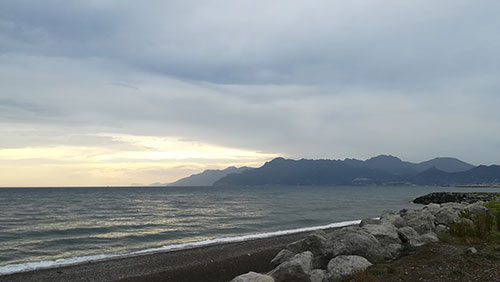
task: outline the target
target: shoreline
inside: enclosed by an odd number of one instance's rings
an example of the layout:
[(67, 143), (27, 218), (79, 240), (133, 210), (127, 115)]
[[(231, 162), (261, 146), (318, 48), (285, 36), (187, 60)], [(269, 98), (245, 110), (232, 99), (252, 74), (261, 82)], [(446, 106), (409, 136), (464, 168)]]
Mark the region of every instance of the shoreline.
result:
[(308, 235), (318, 230), (329, 231), (354, 224), (360, 221), (347, 221), (323, 226), (306, 228), (284, 231), (277, 231), (283, 233), (276, 236), (276, 232), (251, 235), (249, 239), (233, 241), (219, 242), (182, 249), (170, 249), (151, 252), (138, 253), (117, 257), (112, 257), (98, 260), (31, 270), (0, 275), (0, 282), (7, 281), (17, 282), (44, 281), (61, 281), (134, 282), (144, 281), (205, 282), (213, 282), (228, 281), (238, 275), (249, 271), (264, 272), (269, 271), (269, 262), (283, 247)]

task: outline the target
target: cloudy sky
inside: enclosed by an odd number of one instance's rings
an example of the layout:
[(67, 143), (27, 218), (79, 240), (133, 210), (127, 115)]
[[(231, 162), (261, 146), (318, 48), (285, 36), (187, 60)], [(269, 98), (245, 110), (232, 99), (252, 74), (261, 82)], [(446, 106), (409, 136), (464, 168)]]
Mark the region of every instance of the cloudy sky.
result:
[(0, 5), (0, 186), (128, 185), (135, 183), (169, 182), (204, 169), (246, 165), (259, 166), (273, 157), (338, 159), (349, 157), (364, 159), (380, 154), (391, 154), (410, 161), (422, 161), (439, 156), (453, 156), (474, 164), (500, 164), (500, 2), (495, 0), (473, 1), (449, 0), (356, 0), (348, 1), (326, 0), (301, 1), (295, 0), (209, 0), (201, 1), (179, 0), (1, 0)]

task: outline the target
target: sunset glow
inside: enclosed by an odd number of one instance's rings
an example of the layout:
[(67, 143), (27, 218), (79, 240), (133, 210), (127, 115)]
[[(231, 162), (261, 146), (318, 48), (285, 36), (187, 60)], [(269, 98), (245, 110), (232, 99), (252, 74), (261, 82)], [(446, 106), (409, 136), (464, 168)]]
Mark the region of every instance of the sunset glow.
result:
[(224, 168), (228, 166), (258, 166), (277, 155), (261, 153), (242, 149), (229, 148), (192, 141), (184, 141), (174, 137), (159, 137), (116, 134), (99, 134), (100, 137), (108, 138), (111, 142), (106, 146), (53, 146), (0, 149), (0, 186), (61, 186), (148, 185), (154, 183), (168, 183), (187, 175), (200, 172), (207, 168)]

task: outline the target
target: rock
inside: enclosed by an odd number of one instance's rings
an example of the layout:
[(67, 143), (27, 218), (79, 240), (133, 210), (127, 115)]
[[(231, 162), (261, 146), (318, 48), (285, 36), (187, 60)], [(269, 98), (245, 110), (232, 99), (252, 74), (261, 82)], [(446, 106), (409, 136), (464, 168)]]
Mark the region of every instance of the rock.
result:
[(435, 233), (439, 235), (440, 234), (447, 232), (449, 229), (449, 227), (445, 225), (441, 224), (437, 224), (435, 229)]
[(257, 273), (253, 272), (249, 272), (249, 273), (237, 276), (229, 282), (275, 282), (273, 278), (270, 276)]
[(402, 247), (402, 242), (399, 237), (397, 228), (393, 225), (387, 222), (379, 224), (367, 224), (362, 227), (366, 231), (374, 236), (379, 241), (381, 245), (389, 251), (393, 257), (397, 256), (398, 252)]
[(461, 203), (449, 202), (450, 203), (445, 203), (441, 204), (441, 208), (445, 207), (446, 208), (452, 208), (457, 210), (461, 210), (465, 209), (466, 205), (466, 204)]
[(391, 253), (383, 247), (377, 239), (371, 234), (365, 230), (359, 227), (348, 227), (344, 228), (338, 229), (331, 233), (332, 249), (332, 256), (334, 257), (338, 255), (357, 255), (365, 257), (369, 260), (376, 262), (392, 258)]
[(315, 269), (311, 271), (310, 277), (310, 281), (313, 282), (326, 282), (326, 271), (321, 269)]
[(429, 243), (439, 242), (439, 239), (435, 232), (429, 232), (428, 233), (421, 235), (421, 240), (424, 244)]
[(338, 256), (332, 259), (328, 264), (328, 271), (327, 273), (328, 281), (334, 282), (336, 281), (340, 281), (347, 276), (354, 274), (354, 273), (363, 271), (367, 268), (372, 265), (368, 260), (363, 257), (359, 256), (351, 255), (341, 255), (343, 256)]
[(287, 249), (283, 249), (271, 260), (271, 264), (275, 267), (288, 260), (294, 256), (295, 254), (289, 250)]
[(289, 260), (281, 264), (270, 272), (269, 275), (273, 277), (276, 282), (310, 282), (310, 277), (312, 266), (313, 255), (311, 251), (307, 251), (296, 255)]
[(298, 253), (308, 251), (312, 252), (315, 256), (319, 255), (323, 255), (326, 253), (328, 253), (331, 248), (331, 243), (322, 235), (318, 233), (314, 233), (309, 235), (305, 238), (287, 245), (287, 249), (294, 253)]
[(443, 204), (439, 210), (435, 215), (435, 220), (437, 224), (441, 224), (447, 226), (451, 223), (456, 223), (460, 221), (461, 220), (460, 216), (460, 212), (464, 210), (465, 206), (460, 204), (452, 203), (445, 203), (447, 204)]
[(380, 224), (382, 221), (379, 219), (364, 219), (360, 222), (359, 226), (362, 227), (369, 224)]
[(468, 210), (473, 216), (477, 216), (483, 213), (484, 213), (488, 212), (488, 208), (485, 207), (483, 201), (478, 201), (478, 202), (468, 205), (465, 208), (465, 210)]
[(430, 231), (434, 231), (435, 227), (435, 216), (427, 210), (423, 210), (403, 209), (400, 214), (406, 225), (411, 227), (420, 234), (424, 234)]
[(412, 247), (416, 247), (420, 246), (424, 244), (421, 240), (421, 236), (411, 227), (407, 226), (408, 227), (403, 227), (398, 229), (398, 234), (402, 241), (403, 242), (408, 245)]
[(398, 228), (406, 226), (406, 223), (400, 215), (400, 214), (393, 211), (384, 211), (381, 215), (380, 219), (382, 223), (388, 223), (393, 225)]
[(432, 203), (441, 204), (449, 202), (461, 203), (462, 202), (473, 203), (479, 201), (487, 201), (494, 200), (500, 198), (500, 193), (487, 193), (467, 192), (463, 193), (457, 192), (435, 192), (417, 198), (412, 202), (422, 204), (427, 204)]
[(312, 252), (314, 257), (313, 260), (313, 268), (325, 268), (329, 260), (333, 257), (332, 250), (332, 246), (331, 241), (325, 238), (326, 233), (322, 233), (316, 233), (308, 235), (306, 238), (292, 243), (287, 246), (287, 249), (294, 253), (298, 253), (306, 251)]
[(430, 203), (423, 208), (423, 209), (427, 210), (433, 214), (434, 216), (438, 212), (441, 207), (439, 204), (434, 203)]
[(466, 251), (467, 254), (476, 254), (478, 252), (477, 249), (473, 248), (475, 247), (469, 247), (471, 248), (467, 248)]

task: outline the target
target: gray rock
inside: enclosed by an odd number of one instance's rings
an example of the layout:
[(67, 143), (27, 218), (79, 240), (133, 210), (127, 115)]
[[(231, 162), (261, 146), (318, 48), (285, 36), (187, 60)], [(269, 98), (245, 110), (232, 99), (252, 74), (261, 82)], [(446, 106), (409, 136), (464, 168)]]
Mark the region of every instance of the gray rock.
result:
[(398, 229), (398, 233), (403, 243), (407, 244), (412, 247), (416, 247), (420, 246), (424, 244), (424, 242), (422, 242), (421, 237), (412, 227), (406, 226), (408, 227), (403, 227)]
[(439, 239), (435, 232), (429, 232), (428, 233), (421, 235), (421, 240), (424, 244), (429, 243), (439, 242)]
[(457, 210), (461, 210), (465, 209), (466, 205), (466, 204), (459, 203), (455, 202), (449, 202), (441, 204), (441, 208), (452, 208)]
[(331, 244), (329, 240), (327, 240), (324, 236), (319, 233), (314, 233), (309, 235), (305, 238), (287, 245), (287, 249), (294, 253), (298, 253), (308, 251), (312, 252), (314, 256), (320, 255), (324, 255), (322, 254), (328, 253), (331, 248)]
[(402, 227), (407, 226), (406, 222), (403, 219), (400, 215), (400, 214), (393, 211), (385, 211), (381, 214), (380, 219), (383, 224), (384, 222), (387, 223), (391, 224), (398, 228)]
[(439, 235), (440, 234), (447, 232), (449, 229), (449, 227), (445, 225), (441, 224), (437, 224), (435, 229), (435, 233)]
[(423, 210), (403, 209), (400, 213), (401, 217), (402, 217), (406, 224), (405, 225), (411, 227), (420, 234), (424, 234), (431, 231), (434, 231), (435, 227), (435, 223), (434, 222), (436, 218), (432, 213), (427, 210)]
[(312, 252), (308, 251), (296, 255), (289, 260), (281, 264), (270, 272), (269, 275), (273, 277), (276, 282), (310, 282), (310, 276), (312, 268), (312, 264), (313, 256)]
[(478, 202), (468, 205), (465, 208), (465, 210), (467, 210), (474, 216), (480, 215), (480, 214), (488, 212), (488, 208), (485, 207), (483, 201), (478, 201)]
[(275, 280), (270, 276), (257, 273), (253, 272), (249, 272), (249, 273), (237, 276), (229, 282), (275, 282)]
[(437, 224), (441, 224), (447, 226), (451, 223), (456, 223), (460, 221), (460, 212), (464, 209), (460, 209), (451, 205), (447, 205), (443, 204), (443, 205), (436, 214), (435, 216), (435, 220)]
[(311, 282), (326, 282), (326, 271), (321, 269), (315, 269), (311, 271), (310, 278)]
[(287, 246), (287, 249), (294, 253), (298, 253), (306, 251), (312, 252), (314, 257), (313, 260), (313, 268), (325, 268), (329, 260), (333, 257), (332, 250), (332, 245), (331, 241), (326, 238), (325, 239), (326, 233), (320, 233), (316, 232), (316, 233), (308, 235), (307, 237), (301, 240), (292, 243)]
[(361, 227), (366, 231), (374, 236), (380, 243), (380, 244), (390, 252), (392, 256), (396, 256), (402, 247), (402, 242), (399, 237), (397, 228), (393, 225), (387, 222), (384, 222), (380, 224), (368, 224)]
[(464, 202), (469, 203), (473, 203), (479, 201), (488, 201), (498, 199), (500, 195), (499, 193), (487, 193), (465, 192), (433, 192), (435, 193), (428, 194), (417, 198), (412, 202), (416, 203), (425, 204), (432, 203), (430, 202), (441, 204), (450, 202), (459, 203)]
[(363, 257), (359, 256), (351, 255), (343, 255), (333, 258), (328, 264), (328, 270), (327, 274), (328, 278), (328, 281), (334, 282), (336, 281), (340, 281), (347, 276), (354, 274), (354, 273), (363, 271), (367, 268), (372, 265), (368, 260)]
[(433, 214), (434, 216), (438, 212), (441, 207), (439, 204), (433, 203), (429, 203), (431, 204), (426, 205), (423, 209), (427, 210)]
[(371, 234), (362, 228), (358, 227), (347, 227), (345, 228), (338, 229), (331, 233), (332, 249), (332, 257), (339, 255), (357, 255), (365, 257), (369, 260), (376, 262), (392, 258), (391, 253), (383, 247), (377, 239)]
[(287, 249), (283, 249), (271, 260), (271, 264), (275, 267), (288, 260), (294, 256), (296, 254)]

